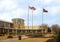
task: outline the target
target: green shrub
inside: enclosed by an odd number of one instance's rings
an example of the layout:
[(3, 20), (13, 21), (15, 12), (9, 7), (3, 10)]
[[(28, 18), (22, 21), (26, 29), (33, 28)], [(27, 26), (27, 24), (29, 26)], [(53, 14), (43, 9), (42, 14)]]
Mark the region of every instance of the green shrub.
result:
[(56, 42), (60, 42), (60, 31), (57, 32)]

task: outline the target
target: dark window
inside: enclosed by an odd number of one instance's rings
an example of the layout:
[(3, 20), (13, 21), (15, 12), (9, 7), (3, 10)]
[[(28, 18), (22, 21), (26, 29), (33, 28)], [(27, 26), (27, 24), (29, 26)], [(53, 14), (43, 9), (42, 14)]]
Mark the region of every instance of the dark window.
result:
[(4, 23), (2, 22), (0, 22), (0, 27), (4, 27)]
[(18, 28), (20, 28), (20, 23), (18, 23)]

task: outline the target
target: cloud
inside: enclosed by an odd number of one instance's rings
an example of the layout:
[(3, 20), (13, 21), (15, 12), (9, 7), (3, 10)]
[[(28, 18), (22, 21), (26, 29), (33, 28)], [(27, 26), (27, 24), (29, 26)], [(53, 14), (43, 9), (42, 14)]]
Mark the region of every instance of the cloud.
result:
[(16, 4), (11, 0), (2, 0), (0, 3), (0, 8), (4, 8), (9, 10), (9, 9), (17, 7), (16, 6)]
[(50, 6), (52, 7), (47, 7), (48, 11), (48, 12), (51, 16), (55, 16), (59, 14), (56, 13), (60, 12), (60, 6)]
[(22, 8), (17, 7), (17, 3), (16, 5), (12, 0), (2, 0), (0, 6), (0, 19), (5, 20), (5, 19), (9, 21), (11, 21), (12, 18), (18, 18), (24, 16), (22, 17), (26, 16), (27, 12), (28, 11)]
[(17, 8), (17, 5), (11, 0), (2, 0), (0, 3), (0, 13), (2, 14), (3, 13), (7, 13), (11, 11), (12, 11), (12, 10)]
[(54, 0), (43, 0), (44, 4), (51, 4), (53, 1)]
[[(0, 1), (0, 18), (1, 20), (7, 20), (7, 21), (11, 21), (12, 18), (24, 18), (25, 21), (25, 23), (27, 23), (27, 19), (28, 17), (27, 17), (27, 14), (28, 14), (28, 4), (35, 7), (37, 9), (35, 10), (33, 15), (34, 15), (34, 25), (38, 25), (41, 24), (41, 13), (42, 13), (42, 7), (46, 8), (48, 10), (48, 15), (49, 15), (49, 17), (56, 16), (60, 12), (60, 2), (56, 0), (30, 0), (28, 1), (28, 0), (2, 0)], [(57, 23), (56, 20), (54, 19), (54, 17), (53, 17), (53, 19), (50, 18), (50, 21), (49, 18), (46, 20), (46, 23), (48, 23), (48, 24), (52, 24), (56, 22)], [(31, 22), (32, 21), (31, 18), (32, 18), (32, 13), (31, 10), (30, 10), (29, 16), (30, 16), (30, 25), (31, 25)], [(55, 21), (55, 22), (54, 22)], [(25, 24), (26, 25), (26, 24)]]

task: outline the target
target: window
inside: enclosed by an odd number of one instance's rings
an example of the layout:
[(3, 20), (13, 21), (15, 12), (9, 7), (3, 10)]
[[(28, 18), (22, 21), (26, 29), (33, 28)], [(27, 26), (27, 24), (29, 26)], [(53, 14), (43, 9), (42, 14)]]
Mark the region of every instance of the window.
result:
[(2, 22), (0, 22), (0, 27), (4, 27), (4, 23)]
[(16, 19), (11, 20), (14, 22), (16, 22)]
[(20, 28), (20, 23), (18, 23), (18, 28)]
[(20, 21), (22, 20), (17, 20), (18, 23), (22, 22)]

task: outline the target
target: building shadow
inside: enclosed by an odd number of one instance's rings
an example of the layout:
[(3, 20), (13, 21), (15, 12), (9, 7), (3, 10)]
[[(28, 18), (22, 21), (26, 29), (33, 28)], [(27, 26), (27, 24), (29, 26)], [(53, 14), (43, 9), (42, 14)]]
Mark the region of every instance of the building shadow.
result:
[(56, 40), (54, 39), (49, 39), (45, 42), (56, 42)]
[(40, 36), (29, 36), (29, 38), (43, 38)]
[(40, 36), (27, 36), (30, 38), (55, 38), (51, 36), (52, 37), (48, 37)]

